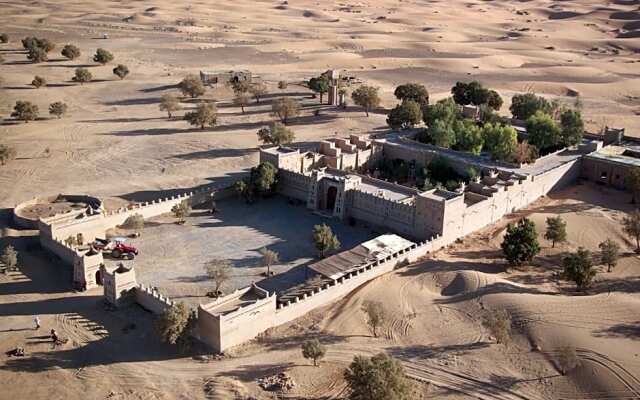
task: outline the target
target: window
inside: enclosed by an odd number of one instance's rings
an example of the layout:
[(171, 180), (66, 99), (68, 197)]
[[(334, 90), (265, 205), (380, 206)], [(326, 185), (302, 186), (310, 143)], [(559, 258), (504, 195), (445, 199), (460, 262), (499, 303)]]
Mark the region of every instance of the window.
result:
[(608, 172), (605, 171), (601, 172), (601, 174), (600, 178), (603, 179), (607, 179), (607, 173)]

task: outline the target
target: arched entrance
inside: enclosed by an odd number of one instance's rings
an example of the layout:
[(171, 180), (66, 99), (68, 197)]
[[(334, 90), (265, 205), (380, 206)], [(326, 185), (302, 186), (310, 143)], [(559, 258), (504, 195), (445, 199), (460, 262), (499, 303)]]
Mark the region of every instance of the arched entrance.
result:
[(102, 275), (100, 270), (97, 270), (95, 274), (95, 280), (97, 285), (102, 285)]
[(330, 186), (327, 190), (327, 198), (326, 207), (327, 209), (332, 211), (334, 210), (337, 194), (337, 188), (334, 186)]

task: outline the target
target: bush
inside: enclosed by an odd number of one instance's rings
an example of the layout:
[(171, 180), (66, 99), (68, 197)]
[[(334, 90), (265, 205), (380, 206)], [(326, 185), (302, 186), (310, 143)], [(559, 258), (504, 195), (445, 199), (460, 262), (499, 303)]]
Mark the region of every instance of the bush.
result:
[(286, 81), (279, 81), (278, 84), (278, 88), (281, 90), (286, 90), (288, 85)]
[(60, 118), (65, 114), (66, 114), (68, 108), (66, 103), (61, 102), (55, 102), (50, 104), (49, 109), (49, 114), (52, 115), (57, 116), (55, 117)]
[(286, 125), (289, 120), (294, 117), (298, 116), (300, 112), (300, 107), (299, 103), (295, 100), (291, 98), (287, 97), (283, 97), (275, 100), (272, 105), (272, 114), (280, 119), (282, 123)]
[(540, 152), (554, 148), (561, 143), (560, 137), (561, 131), (557, 123), (553, 120), (551, 116), (541, 111), (537, 111), (534, 115), (528, 118), (526, 124), (528, 139), (529, 143), (537, 147)]
[(193, 74), (189, 74), (177, 85), (184, 96), (189, 96), (195, 98), (204, 95), (206, 89), (200, 78)]
[(192, 314), (185, 304), (180, 302), (166, 309), (160, 316), (156, 322), (156, 329), (162, 341), (169, 344), (176, 344), (184, 346), (190, 335), (190, 327), (192, 318)]
[(92, 75), (90, 71), (88, 69), (84, 68), (78, 68), (75, 70), (75, 74), (72, 80), (76, 82), (79, 82), (81, 85), (92, 80)]
[(336, 235), (334, 234), (329, 226), (323, 223), (323, 224), (314, 226), (312, 235), (314, 244), (320, 258), (324, 258), (328, 252), (339, 249), (341, 245)]
[(122, 227), (126, 229), (141, 230), (144, 228), (144, 217), (140, 214), (135, 214), (130, 216), (126, 219), (122, 225)]
[(559, 215), (555, 217), (550, 217), (546, 219), (547, 228), (544, 236), (546, 240), (552, 241), (552, 247), (555, 247), (555, 244), (558, 243), (565, 242), (567, 238), (566, 223)]
[(257, 103), (259, 103), (262, 96), (266, 95), (268, 92), (267, 88), (265, 84), (261, 82), (256, 82), (249, 87), (249, 93), (251, 93), (254, 97)]
[(412, 395), (412, 387), (410, 383), (406, 378), (402, 364), (397, 360), (383, 353), (381, 353), (369, 358), (362, 356), (355, 356), (353, 361), (345, 372), (344, 376), (351, 393), (349, 397), (352, 400), (410, 400)]
[(428, 91), (424, 85), (412, 83), (408, 83), (399, 86), (395, 89), (394, 94), (396, 98), (404, 102), (410, 100), (418, 104), (422, 107), (429, 105), (429, 95)]
[(312, 359), (314, 366), (317, 366), (317, 361), (323, 358), (326, 353), (326, 349), (316, 338), (311, 340), (307, 341), (302, 344), (302, 354), (305, 359)]
[(129, 74), (129, 70), (128, 67), (122, 64), (118, 64), (113, 70), (113, 73), (117, 76), (122, 80), (123, 79)]
[(184, 200), (179, 203), (173, 206), (171, 210), (171, 211), (178, 220), (178, 221), (182, 223), (184, 222), (186, 217), (190, 214), (191, 210), (191, 207), (188, 200)]
[(17, 267), (18, 263), (18, 253), (12, 245), (7, 245), (0, 256), (0, 262), (2, 262), (7, 269), (13, 269)]
[(61, 55), (65, 57), (70, 60), (73, 60), (77, 58), (81, 55), (81, 51), (80, 50), (77, 46), (69, 44), (66, 44), (61, 51)]
[(584, 129), (584, 125), (580, 111), (570, 110), (565, 110), (560, 114), (561, 140), (562, 146), (573, 146), (579, 144), (582, 140)]
[(164, 94), (161, 98), (159, 108), (162, 111), (166, 111), (168, 115), (168, 118), (172, 118), (172, 113), (181, 109), (179, 101), (177, 97), (171, 94)]
[(1, 33), (0, 36), (0, 43), (8, 43), (9, 41), (9, 35), (5, 33)]
[(418, 103), (412, 100), (406, 100), (391, 110), (388, 115), (387, 120), (387, 124), (393, 129), (409, 129), (420, 123), (422, 119), (422, 114), (420, 106)]
[(38, 63), (42, 62), (47, 61), (47, 54), (45, 50), (39, 47), (33, 47), (28, 50), (27, 58), (34, 63)]
[(562, 262), (563, 268), (563, 277), (568, 280), (575, 282), (578, 290), (582, 291), (590, 286), (597, 273), (593, 266), (591, 252), (581, 247), (579, 247), (577, 251), (564, 257)]
[(387, 314), (382, 303), (378, 301), (365, 301), (362, 306), (362, 310), (365, 314), (367, 319), (367, 324), (375, 338), (377, 336), (377, 329), (384, 324), (387, 318)]
[(483, 326), (487, 328), (498, 344), (508, 344), (511, 338), (511, 317), (506, 310), (497, 310), (486, 315), (483, 321)]
[(522, 218), (516, 225), (510, 223), (507, 227), (507, 232), (501, 245), (503, 253), (507, 261), (512, 265), (520, 266), (526, 262), (530, 262), (540, 251), (540, 247), (538, 242), (536, 229), (534, 222), (526, 218)]
[(362, 85), (352, 92), (352, 99), (356, 105), (363, 107), (367, 116), (368, 116), (371, 109), (377, 108), (380, 104), (380, 99), (378, 93), (378, 88), (366, 85)]
[(21, 120), (27, 123), (38, 118), (39, 112), (38, 106), (27, 101), (17, 101), (14, 106), (14, 110), (11, 115), (18, 120)]
[(93, 58), (93, 61), (101, 64), (104, 65), (112, 61), (113, 61), (114, 57), (110, 52), (102, 48), (98, 48)]
[(620, 247), (617, 243), (610, 239), (606, 239), (606, 240), (600, 243), (599, 247), (601, 251), (601, 263), (608, 266), (607, 272), (611, 272), (612, 268), (616, 266), (619, 256)]
[(16, 155), (16, 151), (15, 148), (8, 146), (9, 145), (0, 144), (0, 165), (4, 165), (9, 161), (15, 159)]
[(320, 104), (323, 100), (323, 94), (328, 92), (329, 88), (329, 82), (327, 76), (322, 75), (318, 77), (311, 78), (308, 84), (309, 88), (320, 95)]
[(40, 76), (35, 76), (31, 83), (31, 85), (35, 87), (35, 88), (39, 88), (47, 85), (46, 79)]
[(203, 130), (204, 130), (206, 126), (214, 127), (217, 123), (217, 107), (213, 104), (205, 103), (201, 103), (196, 107), (195, 111), (189, 112), (184, 115), (184, 119), (190, 123), (191, 125), (198, 126)]
[(259, 140), (266, 144), (271, 144), (279, 146), (285, 144), (289, 144), (295, 140), (295, 135), (293, 131), (289, 129), (283, 124), (279, 122), (274, 122), (268, 127), (264, 127), (258, 130), (257, 134)]
[(533, 93), (522, 94), (513, 96), (510, 110), (514, 118), (522, 120), (526, 120), (535, 114), (539, 111), (546, 113), (550, 113), (552, 109), (551, 105), (544, 97), (537, 96)]
[(423, 111), (423, 119), (426, 125), (429, 126), (433, 125), (437, 120), (441, 120), (447, 125), (451, 125), (462, 117), (460, 108), (451, 97), (449, 97), (438, 101), (436, 104), (426, 106)]
[(492, 157), (497, 160), (509, 161), (513, 159), (516, 152), (518, 144), (517, 137), (517, 133), (513, 127), (487, 123), (482, 127), (482, 135), (484, 139), (485, 148), (490, 152)]
[(222, 259), (217, 258), (213, 258), (205, 264), (205, 268), (207, 275), (214, 283), (214, 291), (215, 297), (217, 297), (222, 287), (228, 280), (231, 276), (231, 271), (232, 265), (230, 261)]

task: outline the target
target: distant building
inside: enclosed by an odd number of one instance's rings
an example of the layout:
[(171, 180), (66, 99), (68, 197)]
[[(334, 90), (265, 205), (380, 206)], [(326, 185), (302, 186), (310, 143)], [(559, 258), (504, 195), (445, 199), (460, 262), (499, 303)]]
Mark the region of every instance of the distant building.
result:
[(200, 77), (202, 81), (205, 85), (210, 85), (214, 86), (220, 84), (225, 84), (229, 82), (252, 82), (253, 77), (251, 72), (246, 70), (241, 70), (235, 71), (200, 71)]

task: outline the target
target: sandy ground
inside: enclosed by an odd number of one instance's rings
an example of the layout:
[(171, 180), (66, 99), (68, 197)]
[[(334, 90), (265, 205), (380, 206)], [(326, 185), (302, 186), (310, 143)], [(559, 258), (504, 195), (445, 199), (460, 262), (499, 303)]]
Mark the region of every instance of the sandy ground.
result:
[[(68, 292), (68, 273), (47, 261), (44, 254), (32, 253), (25, 255), (23, 272), (2, 277), (0, 303), (0, 338), (4, 350), (23, 344), (29, 356), (11, 359), (0, 354), (0, 379), (22, 383), (8, 388), (0, 398), (68, 398), (169, 399), (192, 398), (233, 399), (251, 395), (264, 400), (272, 397), (257, 387), (255, 379), (286, 370), (298, 384), (290, 395), (316, 399), (340, 397), (345, 391), (342, 371), (355, 354), (372, 354), (384, 350), (402, 360), (410, 377), (415, 379), (419, 399), (637, 399), (640, 389), (639, 305), (640, 261), (621, 231), (619, 221), (629, 208), (628, 195), (592, 185), (578, 185), (547, 197), (507, 220), (528, 216), (538, 224), (543, 251), (532, 264), (506, 273), (498, 251), (506, 222), (483, 230), (415, 265), (408, 266), (370, 282), (344, 299), (282, 327), (275, 328), (254, 341), (229, 351), (226, 357), (206, 363), (177, 354), (173, 349), (158, 343), (152, 331), (150, 316), (136, 307), (116, 312), (105, 312), (97, 290), (82, 294)], [(605, 236), (620, 242), (624, 256), (612, 273), (601, 272), (587, 294), (577, 294), (572, 285), (557, 279), (558, 261), (564, 252), (583, 246), (594, 250)], [(481, 323), (485, 313), (504, 308), (513, 316), (513, 342), (507, 347), (496, 344)], [(365, 301), (384, 298), (389, 317), (377, 339), (372, 337), (359, 306)], [(568, 241), (553, 248), (542, 238), (545, 217), (560, 214), (568, 223)], [(326, 360), (316, 369), (300, 356), (299, 343), (317, 336), (328, 348)], [(557, 349), (566, 346), (574, 347), (581, 363), (564, 377), (558, 373)], [(51, 326), (71, 341), (60, 348), (53, 349), (44, 334)], [(41, 315), (44, 328), (34, 332), (32, 315)], [(126, 327), (135, 322), (136, 328), (127, 332)]]
[[(5, 119), (0, 125), (0, 141), (17, 147), (18, 158), (0, 169), (0, 208), (6, 209), (30, 197), (65, 193), (147, 199), (221, 178), (231, 179), (257, 160), (256, 130), (269, 121), (270, 100), (284, 93), (299, 98), (305, 105), (303, 115), (291, 124), (301, 144), (310, 144), (335, 134), (368, 133), (385, 127), (385, 115), (373, 113), (368, 119), (357, 107), (341, 111), (319, 106), (307, 90), (293, 83), (283, 92), (275, 87), (278, 80), (296, 82), (328, 68), (344, 68), (381, 89), (384, 107), (393, 106), (392, 88), (410, 80), (427, 84), (434, 99), (444, 97), (457, 79), (480, 79), (506, 97), (528, 89), (572, 103), (568, 90), (581, 92), (585, 114), (593, 131), (605, 124), (627, 128), (627, 134), (636, 135), (640, 126), (639, 9), (638, 0), (594, 1), (381, 1), (334, 2), (237, 0), (233, 2), (83, 1), (3, 2), (0, 25), (13, 39), (0, 47), (5, 64), (1, 65), (0, 116), (7, 117), (17, 99), (38, 103), (44, 118), (49, 103), (60, 100), (69, 104), (70, 114), (61, 120), (48, 119), (24, 124)], [(627, 399), (640, 397), (638, 261), (620, 230), (621, 212), (629, 210), (627, 195), (578, 185), (541, 202), (527, 211), (541, 227), (546, 216), (560, 213), (569, 222), (570, 242), (551, 250), (548, 245), (530, 268), (506, 273), (497, 255), (504, 225), (488, 228), (420, 265), (408, 267), (372, 282), (338, 303), (270, 333), (221, 360), (203, 364), (156, 342), (148, 315), (136, 309), (105, 313), (97, 290), (81, 295), (69, 291), (70, 273), (41, 254), (24, 252), (22, 272), (0, 278), (0, 338), (2, 352), (24, 344), (29, 356), (20, 360), (0, 355), (0, 382), (7, 382), (0, 398), (139, 399), (227, 399), (248, 395), (271, 398), (256, 387), (255, 378), (288, 369), (298, 384), (295, 394), (305, 398), (335, 397), (343, 393), (342, 370), (355, 354), (385, 350), (402, 359), (411, 377), (432, 382), (417, 386), (422, 398), (539, 399)], [(160, 95), (176, 91), (174, 85), (189, 72), (247, 67), (267, 81), (271, 94), (259, 104), (252, 104), (244, 115), (230, 104), (229, 90), (209, 90), (204, 98), (218, 103), (220, 122), (216, 129), (193, 130), (181, 119), (168, 120), (157, 108)], [(601, 274), (589, 295), (577, 296), (569, 285), (554, 278), (561, 252), (583, 245), (593, 250), (607, 236), (623, 244), (627, 253), (614, 272)], [(75, 61), (63, 60), (56, 50), (49, 63), (27, 64), (18, 39), (27, 35), (46, 36), (58, 44), (75, 43), (84, 54)], [(517, 322), (514, 343), (507, 348), (493, 344), (480, 322), (484, 311), (506, 307)], [(358, 307), (364, 300), (384, 297), (394, 316), (379, 339), (371, 338)], [(314, 368), (300, 356), (300, 341), (316, 335), (330, 347), (323, 366)], [(104, 47), (132, 71), (125, 81), (116, 80), (109, 66), (98, 66), (90, 60), (97, 47)], [(565, 377), (557, 376), (556, 349), (568, 344), (576, 347), (582, 364)], [(69, 82), (76, 66), (88, 66), (97, 81), (82, 86)], [(53, 326), (70, 342), (54, 350), (43, 336)], [(28, 233), (3, 229), (7, 240), (26, 247)], [(35, 90), (28, 85), (36, 74), (46, 78), (50, 86)], [(34, 313), (42, 317), (44, 329), (31, 330)], [(176, 19), (195, 18), (195, 26), (177, 26)], [(123, 330), (134, 322), (137, 329)]]

